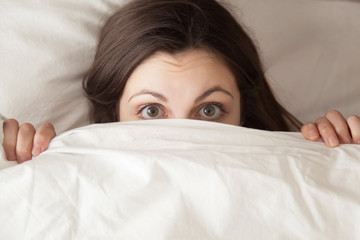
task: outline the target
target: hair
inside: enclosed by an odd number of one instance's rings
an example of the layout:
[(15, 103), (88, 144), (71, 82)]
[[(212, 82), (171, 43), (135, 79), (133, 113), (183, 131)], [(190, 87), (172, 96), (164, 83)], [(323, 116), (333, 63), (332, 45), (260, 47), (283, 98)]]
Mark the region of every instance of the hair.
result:
[(224, 6), (214, 0), (133, 0), (114, 13), (107, 21), (101, 31), (94, 62), (86, 74), (83, 85), (86, 95), (92, 105), (92, 120), (96, 123), (102, 123), (119, 121), (118, 105), (126, 83), (130, 76), (141, 63), (156, 52), (161, 51), (174, 54), (191, 49), (201, 49), (213, 52), (223, 60), (235, 76), (241, 97), (241, 116), (242, 126), (257, 129), (277, 131), (288, 131), (300, 128), (301, 123), (283, 107), (276, 100), (267, 82), (256, 46), (244, 29)]

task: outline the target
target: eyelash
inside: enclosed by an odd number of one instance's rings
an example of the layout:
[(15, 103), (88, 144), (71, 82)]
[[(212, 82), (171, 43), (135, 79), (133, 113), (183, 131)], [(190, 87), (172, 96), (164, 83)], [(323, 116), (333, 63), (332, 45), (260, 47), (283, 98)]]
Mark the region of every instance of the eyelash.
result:
[[(220, 108), (221, 114), (218, 118), (214, 119), (209, 119), (203, 118), (203, 120), (214, 121), (221, 121), (225, 116), (228, 112), (224, 106), (223, 105), (223, 104), (216, 102), (208, 102), (203, 104), (198, 107), (198, 111), (196, 111), (197, 115), (201, 108), (202, 108), (208, 105), (214, 105)], [(166, 112), (162, 106), (163, 105), (161, 105), (157, 103), (150, 103), (142, 105), (137, 109), (136, 114), (139, 120), (144, 120), (147, 118), (142, 117), (141, 114), (143, 110), (147, 107), (154, 105), (155, 105), (161, 108), (164, 112), (164, 113)]]
[(221, 111), (220, 116), (214, 119), (209, 119), (203, 118), (203, 120), (212, 121), (221, 121), (225, 116), (226, 114), (227, 116), (228, 112), (224, 106), (223, 104), (216, 102), (209, 102), (205, 103), (199, 106), (198, 108), (197, 115), (199, 111), (204, 107), (208, 105), (214, 105), (218, 107), (219, 107), (220, 111)]
[(150, 106), (155, 105), (159, 107), (165, 112), (163, 107), (160, 104), (156, 103), (149, 103), (147, 104), (142, 105), (137, 109), (136, 113), (136, 117), (137, 116), (139, 120), (146, 120), (146, 118), (142, 117), (142, 112), (145, 108)]

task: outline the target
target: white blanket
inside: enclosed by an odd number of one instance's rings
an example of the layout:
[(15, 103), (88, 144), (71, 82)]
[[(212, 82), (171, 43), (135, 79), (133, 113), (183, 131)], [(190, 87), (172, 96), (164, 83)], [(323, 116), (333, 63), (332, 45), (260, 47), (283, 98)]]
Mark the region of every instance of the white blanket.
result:
[(63, 133), (55, 138), (46, 152), (28, 162), (0, 170), (0, 239), (222, 239), (360, 239), (360, 145), (344, 145), (335, 149), (329, 149), (321, 142), (311, 142), (304, 140), (300, 133), (267, 132), (222, 124), (190, 120), (154, 120), (111, 124), (93, 125)]

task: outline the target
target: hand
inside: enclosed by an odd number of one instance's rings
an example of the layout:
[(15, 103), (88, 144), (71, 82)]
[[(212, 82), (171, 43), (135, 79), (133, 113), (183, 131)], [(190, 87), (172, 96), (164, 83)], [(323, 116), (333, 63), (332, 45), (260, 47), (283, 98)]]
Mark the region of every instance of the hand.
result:
[(53, 124), (47, 122), (42, 124), (36, 132), (34, 126), (29, 123), (25, 123), (19, 126), (18, 122), (14, 119), (9, 119), (3, 123), (3, 128), (4, 136), (3, 145), (6, 156), (8, 160), (15, 161), (15, 160), (19, 163), (29, 160), (34, 156), (37, 156), (41, 153), (47, 149), (50, 142), (56, 135)]
[(351, 143), (360, 144), (360, 117), (354, 115), (349, 117), (346, 121), (342, 114), (336, 110), (332, 110), (327, 113), (326, 117), (321, 117), (316, 120), (315, 123), (309, 123), (302, 126), (301, 131), (304, 137), (309, 140), (314, 141), (318, 140), (321, 136), (325, 143), (329, 147), (336, 147), (340, 144), (349, 144)]

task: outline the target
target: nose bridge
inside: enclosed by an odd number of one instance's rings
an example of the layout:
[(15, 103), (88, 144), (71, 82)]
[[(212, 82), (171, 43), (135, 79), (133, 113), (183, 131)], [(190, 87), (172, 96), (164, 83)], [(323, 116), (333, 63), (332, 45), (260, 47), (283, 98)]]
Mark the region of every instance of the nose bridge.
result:
[(185, 93), (185, 91), (178, 91), (175, 95), (174, 93), (172, 100), (170, 104), (171, 114), (168, 118), (175, 119), (187, 119), (191, 118), (191, 115), (193, 106), (193, 102), (192, 98)]
[(190, 114), (188, 112), (180, 111), (173, 111), (173, 114), (169, 117), (172, 119), (187, 119), (191, 118)]
[(187, 119), (192, 118), (192, 113), (193, 111), (195, 98), (197, 97), (199, 92), (199, 88), (196, 83), (194, 85), (194, 74), (189, 74), (188, 72), (181, 74), (174, 76), (171, 82), (172, 84), (168, 86), (167, 90), (168, 94), (168, 107), (170, 111), (169, 118), (176, 119)]
[(181, 104), (178, 103), (173, 106), (171, 110), (171, 114), (170, 118), (173, 119), (187, 119), (191, 118), (191, 107), (187, 104)]

